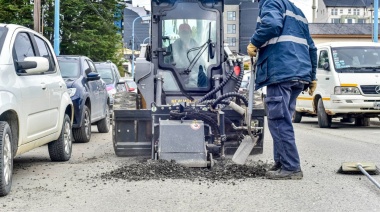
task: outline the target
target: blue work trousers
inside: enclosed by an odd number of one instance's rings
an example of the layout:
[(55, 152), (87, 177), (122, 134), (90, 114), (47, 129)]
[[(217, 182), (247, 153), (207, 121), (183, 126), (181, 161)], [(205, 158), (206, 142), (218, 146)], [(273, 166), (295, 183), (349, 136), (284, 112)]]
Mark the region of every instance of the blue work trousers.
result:
[(297, 81), (291, 81), (268, 85), (267, 88), (267, 97), (264, 99), (267, 107), (267, 112), (268, 126), (273, 139), (274, 153), (274, 162), (280, 162), (284, 170), (293, 171), (300, 170), (300, 161), (295, 139), (292, 121), (292, 116), (295, 111), (296, 99), (303, 89), (305, 84)]

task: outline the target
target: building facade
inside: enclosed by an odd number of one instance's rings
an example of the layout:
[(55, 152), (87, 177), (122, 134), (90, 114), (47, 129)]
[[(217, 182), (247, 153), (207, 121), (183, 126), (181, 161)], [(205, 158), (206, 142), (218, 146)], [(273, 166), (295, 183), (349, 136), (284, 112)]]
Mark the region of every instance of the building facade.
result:
[(224, 28), (224, 43), (228, 45), (231, 50), (232, 51), (239, 52), (239, 31), (240, 27), (239, 20), (240, 19), (239, 12), (239, 5), (225, 5), (224, 10), (223, 18)]
[(251, 38), (254, 33), (256, 28), (256, 24), (259, 11), (258, 7), (258, 3), (252, 3), (252, 0), (225, 0), (224, 13), (224, 43), (228, 45), (233, 52), (241, 53), (246, 54), (246, 48), (249, 43)]
[(374, 12), (373, 4), (373, 0), (357, 0), (353, 1), (349, 0), (318, 0), (318, 8), (316, 14), (315, 23), (361, 23), (359, 24), (368, 23), (373, 23), (373, 10)]

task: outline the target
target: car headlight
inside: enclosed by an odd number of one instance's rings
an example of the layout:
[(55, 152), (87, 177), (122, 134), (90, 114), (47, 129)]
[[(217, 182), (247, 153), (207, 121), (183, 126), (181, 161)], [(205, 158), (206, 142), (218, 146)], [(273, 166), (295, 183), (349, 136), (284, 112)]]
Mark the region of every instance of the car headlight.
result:
[(67, 90), (70, 97), (74, 96), (76, 92), (76, 88), (68, 88)]
[(356, 87), (346, 87), (336, 86), (334, 89), (334, 94), (339, 95), (357, 95), (361, 94), (358, 88)]

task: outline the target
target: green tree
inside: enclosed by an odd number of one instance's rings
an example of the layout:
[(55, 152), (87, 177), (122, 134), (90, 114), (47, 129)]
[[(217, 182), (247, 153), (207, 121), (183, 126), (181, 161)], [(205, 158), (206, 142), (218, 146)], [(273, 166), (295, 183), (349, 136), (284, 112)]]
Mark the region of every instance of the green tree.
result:
[[(60, 55), (85, 55), (95, 61), (103, 61), (110, 60), (119, 65), (120, 58), (116, 55), (121, 48), (121, 36), (117, 33), (117, 29), (114, 25), (115, 17), (121, 17), (121, 14), (114, 16), (122, 11), (117, 8), (117, 1), (113, 0), (60, 0)], [(27, 0), (0, 0), (0, 23), (12, 23), (22, 25), (33, 29), (33, 1)], [(43, 12), (43, 34), (53, 45), (54, 39), (54, 0), (42, 0), (41, 5)]]
[(33, 28), (33, 4), (30, 3), (30, 0), (0, 0), (0, 23), (15, 24), (23, 25), (24, 26), (31, 28)]

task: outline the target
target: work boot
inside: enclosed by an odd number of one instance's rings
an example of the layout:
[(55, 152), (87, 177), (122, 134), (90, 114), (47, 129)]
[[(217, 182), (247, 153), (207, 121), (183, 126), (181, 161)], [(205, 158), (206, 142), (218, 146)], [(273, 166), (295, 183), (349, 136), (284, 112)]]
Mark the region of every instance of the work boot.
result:
[(267, 171), (276, 171), (280, 169), (281, 169), (282, 165), (280, 162), (275, 162), (274, 165)]
[(301, 170), (293, 171), (289, 171), (282, 169), (280, 169), (276, 171), (269, 171), (266, 173), (266, 177), (267, 179), (278, 180), (289, 180), (287, 179), (296, 180), (301, 180), (303, 177), (303, 173)]

